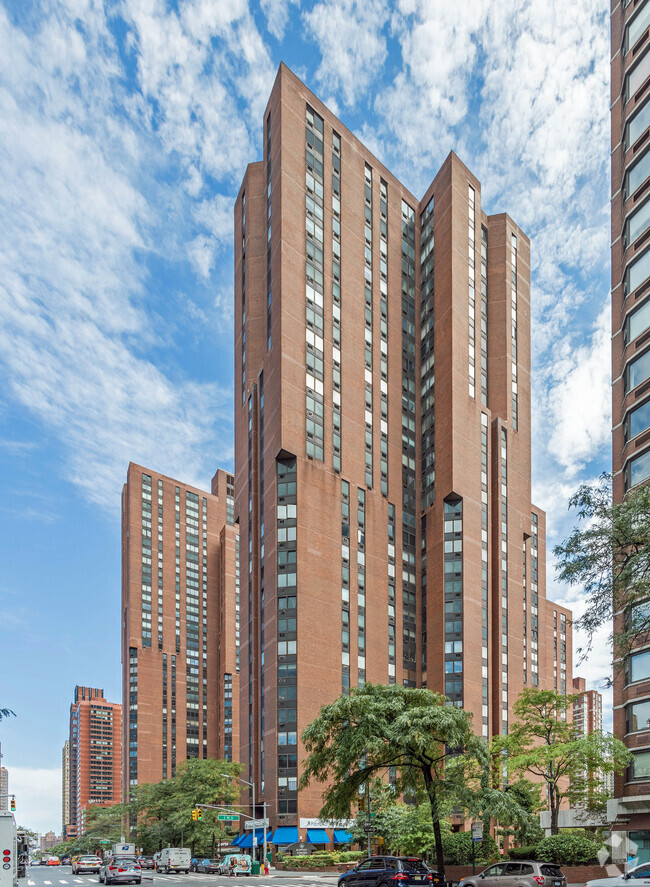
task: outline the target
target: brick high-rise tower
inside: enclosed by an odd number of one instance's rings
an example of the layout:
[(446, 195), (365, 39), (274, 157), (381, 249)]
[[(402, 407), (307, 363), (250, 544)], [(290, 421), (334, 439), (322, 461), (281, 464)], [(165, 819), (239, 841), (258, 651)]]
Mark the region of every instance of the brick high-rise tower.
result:
[(238, 528), (234, 523), (233, 475), (217, 470), (209, 493), (130, 462), (122, 500), (122, 661), (124, 709), (123, 750), (124, 795), (131, 784), (156, 782), (175, 775), (177, 764), (191, 757), (238, 759), (239, 742), (237, 707), (239, 688), (239, 643)]
[(264, 160), (249, 165), (235, 206), (235, 513), (241, 525), (242, 639), (241, 757), (257, 787), (256, 799), (268, 801), (273, 824), (290, 828), (283, 837), (317, 838), (304, 832), (321, 806), (321, 786), (297, 794), (301, 731), (317, 714), (321, 705), (365, 681), (427, 686), (474, 713), (475, 731), (485, 737), (507, 731), (515, 700), (523, 687), (571, 687), (571, 613), (545, 599), (545, 515), (531, 503), (530, 364), (530, 252), (528, 238), (506, 214), (487, 216), (481, 208), (481, 185), (453, 152), (419, 200), (282, 64), (264, 115)]
[[(611, 3), (611, 212), (612, 360), (613, 484), (614, 502), (621, 502), (627, 491), (650, 480), (650, 249), (650, 52), (650, 0), (629, 0)], [(641, 863), (650, 861), (650, 646), (646, 635), (642, 636), (625, 664), (618, 663), (614, 670), (614, 732), (631, 750), (634, 758), (625, 773), (615, 778), (615, 801), (609, 803), (608, 816), (614, 821), (614, 858), (623, 860), (631, 849)]]

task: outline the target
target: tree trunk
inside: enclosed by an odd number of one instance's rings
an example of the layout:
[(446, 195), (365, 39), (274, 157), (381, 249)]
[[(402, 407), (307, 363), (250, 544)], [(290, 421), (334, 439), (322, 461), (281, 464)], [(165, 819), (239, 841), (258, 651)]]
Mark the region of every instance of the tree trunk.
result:
[(436, 868), (439, 873), (445, 875), (444, 856), (436, 792), (431, 773), (430, 768), (422, 767), (422, 771), (427, 792), (430, 804), (432, 823), (435, 841), (436, 855)]
[(559, 832), (559, 827), (558, 823), (559, 817), (559, 808), (560, 804), (559, 797), (555, 784), (551, 782), (549, 785), (549, 806), (551, 817), (551, 835), (557, 835)]

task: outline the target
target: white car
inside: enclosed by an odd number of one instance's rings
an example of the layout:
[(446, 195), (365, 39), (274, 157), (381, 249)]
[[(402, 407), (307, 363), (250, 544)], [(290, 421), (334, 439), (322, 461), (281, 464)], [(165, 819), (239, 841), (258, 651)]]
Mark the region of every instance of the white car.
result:
[(644, 863), (629, 870), (627, 873), (608, 878), (592, 880), (587, 882), (585, 887), (633, 887), (626, 883), (630, 880), (634, 880), (638, 885), (638, 887), (650, 887), (650, 863)]

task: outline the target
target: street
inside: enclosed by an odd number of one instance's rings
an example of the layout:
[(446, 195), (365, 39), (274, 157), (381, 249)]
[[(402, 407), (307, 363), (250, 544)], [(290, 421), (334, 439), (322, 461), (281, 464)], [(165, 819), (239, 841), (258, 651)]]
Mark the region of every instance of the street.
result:
[[(275, 871), (267, 876), (240, 876), (236, 879), (225, 876), (211, 875), (197, 873), (183, 874), (157, 874), (151, 870), (145, 870), (142, 874), (142, 887), (228, 887), (234, 887), (235, 881), (243, 882), (242, 887), (258, 887), (282, 884), (286, 887), (335, 887), (339, 874), (335, 872), (312, 873), (308, 872), (297, 873), (293, 872)], [(97, 875), (72, 875), (70, 866), (29, 866), (26, 878), (19, 880), (19, 887), (81, 887), (81, 885), (94, 885), (99, 883)]]

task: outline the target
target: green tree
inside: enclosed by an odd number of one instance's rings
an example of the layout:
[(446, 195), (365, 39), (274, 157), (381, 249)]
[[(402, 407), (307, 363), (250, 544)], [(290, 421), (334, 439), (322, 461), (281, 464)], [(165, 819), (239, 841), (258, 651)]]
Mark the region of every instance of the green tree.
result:
[(575, 804), (597, 807), (605, 796), (602, 789), (602, 780), (598, 774), (623, 771), (630, 758), (630, 753), (622, 742), (612, 736), (597, 732), (582, 737), (575, 725), (564, 718), (576, 697), (563, 695), (554, 691), (528, 688), (521, 693), (514, 705), (514, 713), (517, 720), (511, 727), (508, 736), (500, 738), (507, 756), (508, 772), (514, 774), (529, 773), (542, 779), (545, 785), (551, 819), (551, 835), (558, 835), (558, 815), (562, 800), (566, 799)]
[(93, 804), (86, 808), (84, 814), (84, 835), (77, 840), (77, 844), (89, 850), (98, 848), (100, 839), (109, 840), (113, 843), (119, 842), (122, 834), (122, 818), (129, 813), (129, 806), (125, 804), (117, 804), (105, 807)]
[(14, 712), (10, 709), (6, 708), (0, 708), (0, 722), (4, 719), (5, 719), (11, 716), (16, 716)]
[(441, 824), (449, 797), (454, 793), (447, 774), (447, 761), (454, 755), (462, 753), (479, 758), (485, 754), (482, 744), (472, 731), (470, 714), (455, 706), (448, 705), (445, 697), (425, 689), (407, 688), (397, 684), (389, 686), (367, 684), (321, 708), (319, 715), (302, 733), (302, 740), (308, 754), (300, 784), (304, 789), (312, 780), (329, 783), (324, 791), (321, 816), (336, 818), (350, 817), (351, 804), (357, 804), (360, 788), (377, 776), (393, 774), (395, 793), (424, 791), (432, 824), (437, 868), (444, 873), (444, 861)]
[(241, 784), (234, 779), (243, 769), (242, 765), (221, 760), (192, 758), (178, 764), (175, 777), (153, 784), (144, 784), (134, 787), (129, 812), (137, 821), (137, 842), (148, 851), (156, 850), (167, 843), (178, 845), (182, 837), (184, 845), (191, 845), (193, 853), (196, 845), (206, 849), (215, 834), (215, 839), (226, 840), (229, 834), (217, 818), (219, 810), (203, 809), (201, 821), (193, 821), (191, 815), (192, 809), (200, 804), (235, 804), (241, 792)]
[(602, 474), (598, 485), (583, 484), (570, 499), (569, 508), (575, 509), (580, 523), (568, 538), (554, 548), (559, 579), (584, 590), (587, 605), (584, 614), (574, 621), (574, 625), (586, 633), (588, 639), (586, 650), (590, 648), (595, 632), (604, 625), (611, 625), (615, 613), (623, 612), (626, 616), (617, 623), (616, 632), (610, 636), (614, 646), (615, 659), (623, 661), (636, 637), (650, 630), (650, 484), (628, 491), (623, 503), (612, 504), (612, 475)]

